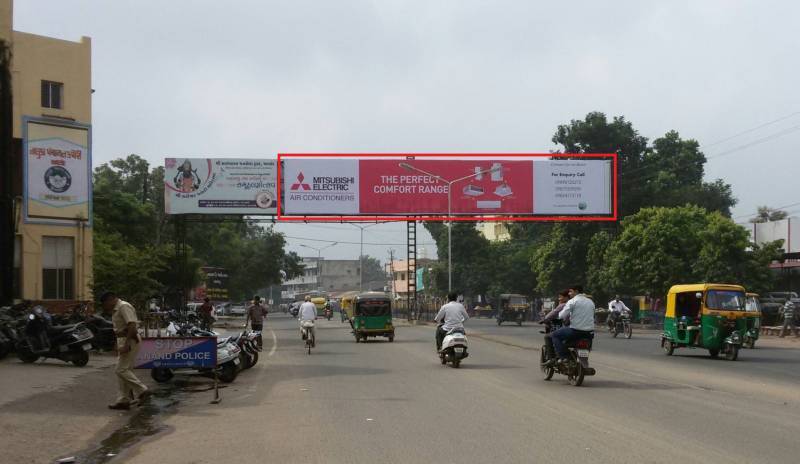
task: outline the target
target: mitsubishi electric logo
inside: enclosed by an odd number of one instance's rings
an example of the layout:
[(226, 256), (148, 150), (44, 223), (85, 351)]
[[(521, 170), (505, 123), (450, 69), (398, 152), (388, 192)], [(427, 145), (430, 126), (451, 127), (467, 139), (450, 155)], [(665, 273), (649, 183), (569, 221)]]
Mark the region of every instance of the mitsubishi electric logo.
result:
[(311, 188), (309, 184), (303, 182), (305, 178), (302, 172), (300, 172), (297, 177), (297, 183), (292, 184), (291, 189), (291, 190), (295, 191), (300, 189), (301, 188), (304, 190), (310, 190)]

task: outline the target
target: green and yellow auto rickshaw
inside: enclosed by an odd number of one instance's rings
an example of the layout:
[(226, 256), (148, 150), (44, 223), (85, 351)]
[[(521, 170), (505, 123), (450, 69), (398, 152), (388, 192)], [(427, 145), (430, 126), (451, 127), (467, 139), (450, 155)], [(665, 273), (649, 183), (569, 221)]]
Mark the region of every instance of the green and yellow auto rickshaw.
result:
[(356, 295), (352, 302), (352, 313), (350, 320), (356, 342), (366, 342), (367, 338), (381, 336), (387, 337), (390, 342), (394, 341), (395, 330), (392, 322), (391, 303), (390, 297), (383, 293), (379, 292), (366, 292)]
[(736, 360), (744, 339), (745, 332), (747, 328), (747, 319), (745, 309), (746, 297), (744, 288), (738, 285), (724, 284), (692, 284), (674, 286), (669, 290), (661, 344), (667, 355), (672, 355), (676, 348), (686, 347), (707, 349), (712, 357), (716, 357), (719, 353), (723, 353), (728, 360)]
[(497, 313), (496, 318), (498, 326), (505, 322), (515, 322), (521, 326), (530, 307), (527, 301), (526, 296), (517, 294), (500, 294), (497, 299)]
[(746, 330), (744, 337), (743, 346), (752, 349), (755, 347), (755, 343), (759, 336), (762, 315), (759, 295), (754, 293), (746, 293), (746, 300), (745, 308), (746, 314)]
[(353, 316), (353, 302), (355, 298), (360, 292), (354, 291), (343, 293), (340, 297), (340, 306), (342, 321), (352, 320)]

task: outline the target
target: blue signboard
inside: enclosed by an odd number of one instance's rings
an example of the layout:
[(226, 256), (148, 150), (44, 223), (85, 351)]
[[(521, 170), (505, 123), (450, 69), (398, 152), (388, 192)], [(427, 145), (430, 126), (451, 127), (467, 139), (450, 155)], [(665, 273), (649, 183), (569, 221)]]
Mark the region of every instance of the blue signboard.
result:
[(144, 338), (140, 344), (133, 368), (148, 369), (160, 367), (171, 368), (215, 368), (217, 363), (217, 337), (168, 337), (164, 338)]

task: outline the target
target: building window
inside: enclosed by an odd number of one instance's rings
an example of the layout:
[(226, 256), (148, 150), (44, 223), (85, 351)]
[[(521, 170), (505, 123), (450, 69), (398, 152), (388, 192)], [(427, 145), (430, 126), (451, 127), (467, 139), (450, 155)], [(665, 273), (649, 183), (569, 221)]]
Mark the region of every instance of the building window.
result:
[(45, 108), (50, 108), (59, 109), (63, 108), (63, 83), (42, 80), (41, 83), (41, 105)]
[(12, 297), (15, 299), (21, 299), (21, 260), (22, 252), (21, 247), (22, 241), (20, 235), (16, 235), (14, 241), (13, 267), (12, 288)]
[(74, 239), (70, 237), (43, 237), (42, 246), (42, 286), (44, 299), (61, 299), (68, 300), (74, 298)]

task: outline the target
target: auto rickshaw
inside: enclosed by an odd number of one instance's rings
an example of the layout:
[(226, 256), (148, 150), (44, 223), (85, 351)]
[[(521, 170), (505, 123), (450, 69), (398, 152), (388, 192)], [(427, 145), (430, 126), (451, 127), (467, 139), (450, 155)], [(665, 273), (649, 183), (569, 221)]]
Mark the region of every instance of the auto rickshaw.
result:
[(328, 303), (328, 301), (326, 297), (322, 296), (311, 297), (311, 301), (315, 306), (318, 314), (322, 315), (322, 311), (324, 311)]
[(359, 292), (354, 291), (343, 293), (340, 297), (340, 302), (342, 322), (344, 322), (348, 320), (352, 320), (353, 316), (353, 301)]
[(496, 317), (498, 326), (507, 321), (515, 322), (521, 326), (526, 314), (529, 309), (529, 305), (525, 296), (517, 294), (500, 294), (497, 299), (497, 305), (498, 311)]
[(762, 315), (759, 295), (754, 293), (746, 293), (746, 300), (745, 308), (746, 312), (746, 322), (747, 328), (744, 337), (743, 346), (752, 349), (755, 347), (755, 343), (759, 336)]
[(381, 336), (387, 337), (390, 342), (394, 341), (395, 330), (392, 322), (391, 303), (390, 297), (383, 293), (379, 292), (367, 292), (361, 293), (354, 297), (352, 304), (352, 315), (350, 319), (356, 341), (366, 342), (367, 338)]
[(681, 347), (700, 348), (707, 349), (712, 357), (716, 357), (721, 352), (725, 354), (726, 359), (733, 361), (737, 359), (747, 326), (745, 307), (746, 297), (744, 288), (738, 285), (722, 284), (693, 284), (689, 285), (676, 285), (669, 289), (661, 345), (667, 355), (672, 355), (675, 349)]

